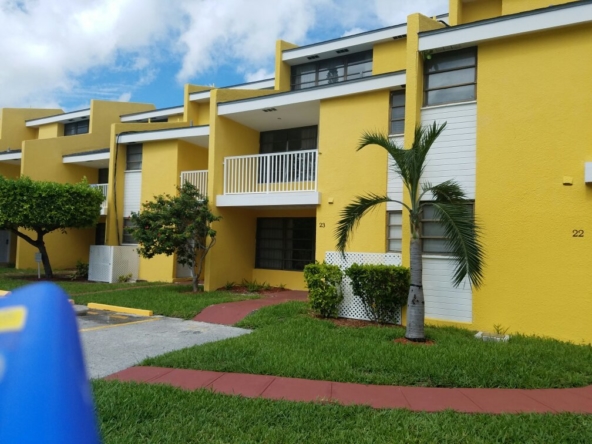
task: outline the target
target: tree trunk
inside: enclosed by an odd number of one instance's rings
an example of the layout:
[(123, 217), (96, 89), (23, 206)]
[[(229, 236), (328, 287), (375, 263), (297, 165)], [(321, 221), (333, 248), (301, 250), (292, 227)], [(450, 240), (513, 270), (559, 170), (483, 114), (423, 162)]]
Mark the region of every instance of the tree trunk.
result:
[(38, 233), (38, 237), (37, 242), (35, 246), (38, 248), (40, 253), (41, 253), (42, 261), (45, 273), (45, 277), (48, 279), (53, 279), (53, 274), (49, 259), (43, 238), (43, 234)]
[(407, 324), (405, 337), (412, 341), (421, 342), (425, 341), (424, 325), (425, 319), (425, 307), (422, 283), (422, 244), (420, 238), (412, 238), (410, 249), (411, 277), (411, 282), (408, 299), (407, 308)]

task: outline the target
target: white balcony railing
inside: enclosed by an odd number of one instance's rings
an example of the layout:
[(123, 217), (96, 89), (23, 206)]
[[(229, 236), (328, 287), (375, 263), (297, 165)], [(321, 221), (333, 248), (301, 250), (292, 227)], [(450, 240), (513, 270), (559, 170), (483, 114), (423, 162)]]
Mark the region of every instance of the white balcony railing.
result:
[(224, 194), (272, 193), (317, 191), (318, 150), (307, 150), (282, 153), (227, 157), (224, 161)]
[(207, 196), (208, 178), (208, 170), (197, 170), (195, 171), (187, 171), (181, 172), (181, 184), (188, 182), (194, 185), (199, 191), (203, 196)]
[(106, 215), (107, 213), (107, 194), (108, 184), (90, 184), (91, 187), (100, 189), (103, 193), (104, 199), (101, 205), (101, 215)]

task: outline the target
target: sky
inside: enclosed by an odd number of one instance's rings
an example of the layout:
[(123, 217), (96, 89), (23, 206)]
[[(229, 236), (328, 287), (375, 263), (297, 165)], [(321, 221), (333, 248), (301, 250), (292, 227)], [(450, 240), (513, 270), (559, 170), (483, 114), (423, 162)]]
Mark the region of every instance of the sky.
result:
[(187, 83), (221, 87), (274, 77), (275, 43), (279, 38), (300, 46), (402, 23), (409, 14), (417, 12), (430, 16), (448, 12), (448, 0), (0, 0), (0, 107), (42, 107), (61, 108), (67, 111), (88, 108), (91, 99), (127, 101), (152, 103), (158, 108), (181, 105), (183, 101), (183, 85)]

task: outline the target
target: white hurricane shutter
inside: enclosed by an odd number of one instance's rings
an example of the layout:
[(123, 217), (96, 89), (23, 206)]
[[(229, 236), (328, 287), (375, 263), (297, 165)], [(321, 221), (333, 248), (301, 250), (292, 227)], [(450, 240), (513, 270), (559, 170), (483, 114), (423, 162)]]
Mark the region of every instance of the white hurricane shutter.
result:
[(123, 217), (125, 218), (130, 217), (132, 212), (140, 212), (141, 196), (141, 191), (142, 175), (141, 171), (131, 171), (125, 172), (124, 193), (124, 208)]

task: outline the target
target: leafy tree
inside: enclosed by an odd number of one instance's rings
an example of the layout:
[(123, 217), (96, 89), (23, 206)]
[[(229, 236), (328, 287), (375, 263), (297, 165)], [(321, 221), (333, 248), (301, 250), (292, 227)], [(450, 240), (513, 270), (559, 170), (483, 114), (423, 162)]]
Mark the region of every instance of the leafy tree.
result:
[(336, 229), (337, 247), (339, 251), (344, 252), (350, 236), (362, 217), (378, 205), (389, 201), (400, 203), (409, 213), (411, 233), (410, 252), (411, 278), (407, 304), (407, 317), (406, 338), (415, 341), (424, 341), (425, 306), (422, 282), (422, 260), (421, 215), (427, 199), (432, 200), (429, 204), (433, 205), (435, 216), (443, 226), (449, 249), (456, 263), (453, 279), (453, 283), (457, 287), (466, 276), (474, 287), (479, 287), (483, 279), (482, 265), (484, 257), (480, 236), (481, 230), (476, 222), (464, 193), (459, 184), (450, 179), (436, 186), (426, 182), (420, 183), (430, 148), (445, 128), (446, 124), (438, 126), (434, 122), (432, 126), (416, 128), (414, 142), (409, 150), (404, 149), (380, 133), (367, 132), (363, 134), (357, 149), (359, 150), (369, 145), (377, 145), (385, 149), (394, 161), (395, 172), (400, 176), (409, 195), (409, 203), (400, 202), (377, 194), (358, 196), (343, 210)]
[(155, 196), (155, 201), (144, 203), (141, 213), (133, 213), (131, 217), (132, 227), (128, 229), (139, 245), (138, 251), (144, 258), (151, 258), (158, 254), (176, 255), (179, 263), (190, 267), (194, 293), (198, 291), (198, 279), (202, 272), (206, 255), (216, 242), (216, 231), (211, 228), (213, 222), (219, 221), (221, 217), (215, 215), (209, 210), (208, 199), (202, 195), (196, 187), (188, 182), (177, 188), (178, 196), (163, 195)]
[[(100, 207), (104, 197), (101, 191), (91, 187), (84, 181), (77, 184), (64, 184), (53, 182), (36, 181), (24, 176), (17, 179), (10, 179), (0, 176), (0, 229), (9, 230), (38, 249), (41, 254), (45, 275), (49, 279), (53, 278), (53, 273), (44, 240), (45, 235), (56, 230), (66, 233), (66, 229), (73, 228), (81, 229), (93, 227), (97, 222), (100, 216)], [(29, 230), (36, 233), (36, 239), (24, 232), (19, 230)]]

